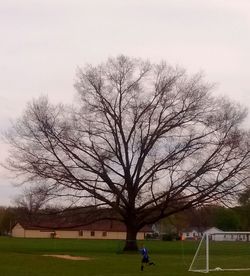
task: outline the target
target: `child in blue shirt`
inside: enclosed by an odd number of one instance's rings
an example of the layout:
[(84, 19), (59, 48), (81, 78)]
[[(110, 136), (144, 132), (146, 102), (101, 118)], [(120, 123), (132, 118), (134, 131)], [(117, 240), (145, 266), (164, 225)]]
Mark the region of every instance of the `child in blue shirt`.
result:
[(147, 248), (143, 246), (144, 247), (140, 249), (140, 252), (142, 256), (141, 266), (141, 270), (142, 272), (144, 268), (144, 264), (151, 265), (156, 265), (152, 262), (150, 262), (148, 254), (148, 252)]

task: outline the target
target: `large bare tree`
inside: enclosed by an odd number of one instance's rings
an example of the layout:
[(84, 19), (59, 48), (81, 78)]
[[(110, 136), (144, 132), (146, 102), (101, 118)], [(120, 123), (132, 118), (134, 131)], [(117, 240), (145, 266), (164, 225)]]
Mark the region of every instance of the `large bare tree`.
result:
[(78, 204), (101, 206), (111, 208), (117, 213), (116, 218), (124, 222), (127, 228), (127, 242), (124, 250), (136, 249), (136, 235), (141, 228), (180, 211), (205, 203), (231, 197), (246, 178), (246, 170), (249, 166), (249, 133), (241, 129), (241, 124), (246, 115), (246, 110), (227, 100), (213, 97), (211, 93), (212, 86), (206, 83), (200, 75), (188, 76), (183, 69), (171, 67), (164, 63), (154, 64), (142, 60), (120, 56), (96, 67), (90, 66), (78, 70), (75, 86), (79, 94), (77, 103), (73, 106), (52, 105), (43, 97), (29, 104), (22, 118), (17, 121), (7, 136), (12, 148), (8, 161), (9, 168), (16, 172), (25, 181), (43, 180), (55, 187), (59, 195), (71, 196), (76, 199)]

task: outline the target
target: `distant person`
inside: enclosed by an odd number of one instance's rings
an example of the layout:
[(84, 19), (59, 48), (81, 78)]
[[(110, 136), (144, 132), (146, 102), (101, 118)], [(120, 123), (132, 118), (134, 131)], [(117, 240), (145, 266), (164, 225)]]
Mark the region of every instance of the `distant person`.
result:
[(149, 259), (148, 251), (146, 247), (143, 246), (140, 250), (141, 256), (142, 254), (141, 267), (141, 271), (145, 270), (144, 269), (144, 264), (151, 265), (155, 265), (153, 261), (152, 263)]

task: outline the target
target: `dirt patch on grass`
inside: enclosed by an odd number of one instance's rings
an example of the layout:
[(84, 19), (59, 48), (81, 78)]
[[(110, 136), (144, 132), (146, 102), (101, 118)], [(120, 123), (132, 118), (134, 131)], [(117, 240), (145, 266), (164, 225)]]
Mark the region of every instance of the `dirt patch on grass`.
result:
[(63, 255), (42, 255), (45, 256), (59, 258), (70, 260), (89, 260), (92, 258), (80, 256)]

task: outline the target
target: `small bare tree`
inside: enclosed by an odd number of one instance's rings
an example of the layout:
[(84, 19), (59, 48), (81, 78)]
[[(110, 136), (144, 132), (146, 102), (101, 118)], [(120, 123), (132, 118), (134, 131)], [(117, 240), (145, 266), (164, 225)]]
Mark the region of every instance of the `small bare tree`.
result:
[(50, 104), (46, 98), (41, 98), (28, 105), (23, 117), (18, 120), (7, 136), (9, 142), (12, 147), (8, 161), (9, 168), (16, 172), (27, 181), (45, 180), (60, 190), (60, 194), (71, 196), (78, 199), (78, 204), (102, 206), (112, 208), (117, 214), (117, 218), (124, 222), (127, 228), (127, 242), (124, 250), (136, 250), (136, 235), (141, 228), (180, 211), (202, 204), (231, 197), (246, 178), (245, 172), (249, 165), (249, 133), (239, 128), (246, 114), (246, 110), (224, 99), (213, 98), (210, 92), (212, 86), (205, 83), (200, 75), (188, 77), (184, 70), (171, 67), (164, 63), (156, 64), (126, 57), (120, 56), (95, 67), (89, 66), (78, 70), (75, 86), (79, 94), (79, 102), (73, 107)]
[(55, 196), (52, 194), (48, 186), (40, 184), (41, 185), (33, 185), (29, 187), (25, 187), (21, 193), (14, 199), (14, 203), (19, 209), (23, 210), (23, 215), (26, 215), (30, 220), (33, 216), (38, 214), (41, 209), (45, 208), (49, 202), (53, 200)]

